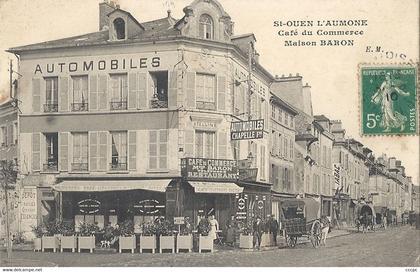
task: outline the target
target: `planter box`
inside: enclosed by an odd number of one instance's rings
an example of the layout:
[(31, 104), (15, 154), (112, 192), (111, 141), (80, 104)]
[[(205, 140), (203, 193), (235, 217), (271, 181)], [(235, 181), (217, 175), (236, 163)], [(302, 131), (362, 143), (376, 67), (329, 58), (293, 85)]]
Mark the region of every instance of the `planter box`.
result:
[(200, 234), (199, 239), (199, 250), (200, 254), (203, 250), (209, 250), (207, 251), (213, 252), (213, 247), (214, 243), (213, 238), (212, 236), (201, 236)]
[(272, 235), (273, 234), (263, 233), (261, 239), (261, 247), (269, 247), (272, 245), (273, 237), (272, 239)]
[(175, 236), (160, 236), (160, 246), (159, 250), (161, 254), (163, 251), (164, 250), (171, 250), (172, 253), (175, 253)]
[(90, 251), (92, 254), (95, 247), (95, 236), (79, 236), (78, 239), (78, 251), (80, 254), (81, 250), (85, 249)]
[(58, 237), (54, 236), (43, 236), (42, 239), (42, 252), (44, 252), (46, 248), (47, 249), (52, 249), (54, 253), (59, 247), (59, 241)]
[(33, 243), (34, 241), (34, 251), (41, 251), (42, 249), (42, 239), (40, 238), (34, 238)]
[(239, 248), (246, 249), (252, 249), (253, 247), (253, 236), (251, 235), (246, 235), (240, 234), (239, 241)]
[(178, 235), (177, 238), (177, 252), (178, 254), (180, 249), (185, 250), (189, 251), (188, 252), (192, 251), (193, 247), (193, 236), (191, 235)]
[(123, 250), (131, 250), (131, 251), (133, 254), (136, 247), (136, 238), (133, 234), (133, 236), (123, 237), (125, 236), (120, 236), (119, 239), (119, 251), (121, 254)]
[(77, 237), (73, 235), (71, 236), (61, 236), (61, 251), (62, 253), (64, 249), (71, 249), (72, 252), (76, 252), (75, 251), (77, 247)]
[(151, 252), (154, 253), (155, 253), (156, 249), (156, 236), (154, 235), (152, 236), (140, 236), (140, 253), (142, 253), (144, 249), (153, 251)]

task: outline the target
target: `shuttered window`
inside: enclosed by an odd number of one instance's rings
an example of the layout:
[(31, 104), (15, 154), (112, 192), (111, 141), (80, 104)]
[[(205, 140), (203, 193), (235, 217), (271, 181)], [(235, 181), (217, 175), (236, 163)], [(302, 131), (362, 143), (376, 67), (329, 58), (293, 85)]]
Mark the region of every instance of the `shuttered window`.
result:
[(73, 97), (72, 106), (72, 110), (75, 111), (85, 111), (89, 108), (87, 108), (88, 104), (88, 76), (73, 76), (72, 79)]
[(168, 163), (167, 165), (168, 157), (168, 130), (150, 130), (149, 133), (149, 169), (152, 170), (162, 169), (163, 170), (168, 168)]
[(111, 98), (111, 110), (126, 110), (127, 108), (128, 85), (127, 78), (127, 74), (113, 74), (111, 75), (110, 76), (110, 82), (109, 91)]
[(3, 146), (3, 147), (7, 145), (7, 128), (6, 126), (2, 126), (1, 129), (1, 146)]
[(215, 146), (215, 134), (214, 132), (204, 131), (196, 131), (195, 134), (195, 149), (196, 157), (201, 158), (214, 158), (216, 157)]
[(58, 77), (47, 77), (49, 78), (45, 78), (46, 84), (46, 104), (58, 104)]
[(196, 87), (197, 85), (196, 94), (196, 103), (198, 109), (216, 110), (216, 82), (215, 77), (214, 75), (202, 74), (197, 74), (196, 77)]
[(72, 170), (75, 171), (87, 171), (88, 169), (88, 133), (82, 133), (84, 132), (80, 133), (74, 133), (72, 134), (73, 140), (73, 151)]
[(111, 145), (112, 143), (111, 150), (111, 170), (127, 170), (127, 132), (125, 131), (117, 131), (115, 132), (111, 132)]

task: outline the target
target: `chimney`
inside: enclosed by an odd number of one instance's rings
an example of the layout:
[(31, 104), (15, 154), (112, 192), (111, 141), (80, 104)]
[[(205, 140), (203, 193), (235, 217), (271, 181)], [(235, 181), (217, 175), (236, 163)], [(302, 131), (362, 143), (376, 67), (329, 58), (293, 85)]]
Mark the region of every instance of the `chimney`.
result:
[(390, 157), (389, 160), (389, 165), (390, 169), (396, 169), (396, 158), (394, 157)]
[(109, 24), (109, 19), (107, 15), (113, 11), (115, 10), (115, 5), (113, 1), (104, 0), (104, 1), (99, 4), (99, 29), (100, 31), (104, 29), (105, 25), (107, 28)]

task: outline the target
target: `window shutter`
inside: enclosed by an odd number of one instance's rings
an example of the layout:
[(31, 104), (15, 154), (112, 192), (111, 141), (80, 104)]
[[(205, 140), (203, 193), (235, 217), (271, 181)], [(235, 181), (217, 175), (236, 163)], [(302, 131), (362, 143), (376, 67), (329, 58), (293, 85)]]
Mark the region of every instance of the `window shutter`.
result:
[(97, 161), (98, 155), (98, 132), (90, 132), (89, 137), (89, 167), (91, 171), (98, 171), (98, 165)]
[(273, 169), (273, 173), (272, 177), (273, 181), (273, 185), (276, 187), (278, 184), (278, 166), (276, 165), (274, 165)]
[(61, 132), (60, 134), (59, 132), (59, 139), (58, 137), (59, 143), (59, 166), (60, 171), (68, 171), (69, 156), (69, 133), (65, 132)]
[(33, 78), (35, 79), (32, 79), (32, 109), (34, 113), (40, 112), (41, 110), (41, 79), (37, 78)]
[(9, 145), (14, 144), (13, 133), (13, 124), (9, 125), (7, 127), (7, 143), (5, 144)]
[(185, 157), (190, 157), (194, 156), (194, 131), (192, 130), (185, 130), (184, 132), (185, 136), (184, 139), (185, 137), (184, 153)]
[(128, 104), (128, 108), (131, 109), (137, 109), (137, 104), (138, 100), (137, 96), (138, 88), (138, 80), (137, 73), (129, 73), (128, 78), (129, 76), (129, 85)]
[(218, 133), (218, 152), (219, 158), (224, 159), (226, 159), (227, 147), (227, 133), (223, 131)]
[(41, 137), (40, 133), (33, 133), (32, 136), (32, 170), (35, 171), (40, 171), (40, 165), (41, 161), (40, 154), (40, 143)]
[(98, 103), (99, 101), (98, 109), (101, 110), (107, 110), (108, 108), (108, 101), (107, 97), (108, 89), (107, 91), (108, 80), (107, 75), (99, 75), (99, 79), (98, 96)]
[(226, 77), (224, 76), (219, 76), (217, 80), (218, 84), (218, 98), (217, 102), (218, 110), (221, 111), (225, 111), (226, 109), (226, 104), (225, 100), (226, 94)]
[(195, 73), (193, 72), (187, 72), (186, 77), (187, 81), (186, 88), (185, 96), (186, 102), (186, 107), (189, 108), (195, 108)]
[(171, 108), (177, 108), (177, 82), (178, 78), (177, 75), (177, 71), (174, 71), (169, 74), (169, 79), (168, 98), (168, 107)]
[(137, 163), (136, 156), (136, 144), (137, 140), (136, 135), (136, 131), (129, 131), (128, 139), (129, 149), (129, 170), (135, 171), (136, 169), (136, 161)]
[(69, 81), (68, 77), (59, 77), (59, 93), (60, 99), (59, 110), (62, 111), (69, 111)]
[(106, 171), (107, 169), (107, 161), (108, 133), (106, 132), (98, 132), (99, 143), (98, 150), (99, 154), (98, 159), (98, 170), (101, 171)]
[(147, 74), (145, 73), (139, 73), (139, 77), (138, 86), (139, 84), (138, 91), (138, 108), (142, 109), (146, 109), (147, 107)]
[(88, 104), (89, 110), (94, 110), (94, 111), (98, 110), (98, 87), (97, 80), (98, 76), (96, 75), (91, 75), (90, 78), (90, 91), (89, 95), (90, 95)]

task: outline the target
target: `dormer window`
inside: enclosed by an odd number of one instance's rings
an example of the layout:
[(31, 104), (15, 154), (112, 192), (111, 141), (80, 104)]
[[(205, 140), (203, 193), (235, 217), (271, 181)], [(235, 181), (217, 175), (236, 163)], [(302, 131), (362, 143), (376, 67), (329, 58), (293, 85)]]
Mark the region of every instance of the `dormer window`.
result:
[(116, 39), (120, 40), (124, 40), (126, 38), (125, 27), (125, 21), (121, 18), (116, 18), (113, 22)]
[(201, 38), (208, 39), (213, 39), (213, 22), (212, 18), (208, 15), (206, 14), (204, 14), (200, 16), (199, 25), (199, 34)]

